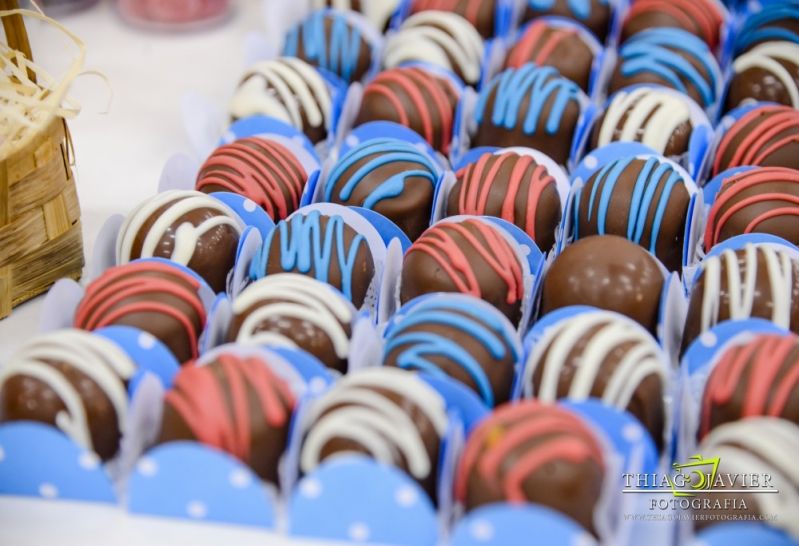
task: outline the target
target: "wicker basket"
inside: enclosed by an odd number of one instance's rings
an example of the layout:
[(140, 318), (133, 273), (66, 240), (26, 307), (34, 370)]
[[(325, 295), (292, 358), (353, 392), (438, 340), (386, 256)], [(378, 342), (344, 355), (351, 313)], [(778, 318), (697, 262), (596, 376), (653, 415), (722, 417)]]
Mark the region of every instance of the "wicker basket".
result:
[[(80, 278), (84, 262), (79, 205), (72, 171), (73, 159), (70, 136), (64, 119), (54, 116), (45, 127), (22, 147), (6, 157), (0, 157), (0, 319), (10, 314), (13, 307), (43, 292), (61, 277)], [(2, 19), (8, 45), (30, 57), (30, 47), (22, 16), (14, 13)], [(17, 0), (0, 0), (0, 10), (17, 9)]]

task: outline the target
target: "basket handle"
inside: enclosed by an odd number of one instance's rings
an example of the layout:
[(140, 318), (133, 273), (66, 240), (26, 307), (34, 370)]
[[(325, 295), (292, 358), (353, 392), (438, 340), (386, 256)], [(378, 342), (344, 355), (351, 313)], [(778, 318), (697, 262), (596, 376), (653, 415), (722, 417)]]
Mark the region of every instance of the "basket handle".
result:
[[(21, 52), (28, 60), (33, 61), (32, 53), (30, 43), (24, 21), (23, 17), (20, 13), (15, 13), (2, 18), (3, 27), (6, 35), (7, 43), (11, 48)], [(19, 9), (18, 0), (0, 0), (0, 10), (5, 11), (15, 10)], [(36, 82), (36, 77), (34, 71), (28, 70), (28, 75), (32, 82)]]

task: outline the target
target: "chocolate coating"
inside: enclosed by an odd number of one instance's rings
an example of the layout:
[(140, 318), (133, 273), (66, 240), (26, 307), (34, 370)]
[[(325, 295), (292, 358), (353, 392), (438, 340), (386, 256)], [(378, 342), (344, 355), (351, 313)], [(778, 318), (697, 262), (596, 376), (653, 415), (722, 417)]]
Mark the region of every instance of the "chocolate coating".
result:
[(762, 2), (758, 9), (750, 11), (744, 21), (742, 26), (736, 33), (733, 52), (737, 55), (750, 50), (760, 44), (776, 40), (786, 40), (793, 43), (799, 43), (799, 8), (792, 2)]
[[(799, 508), (795, 492), (799, 487), (795, 471), (795, 459), (792, 455), (799, 447), (799, 428), (792, 422), (772, 417), (752, 417), (720, 426), (704, 438), (695, 452), (709, 457), (718, 457), (717, 476), (722, 476), (724, 480), (713, 485), (713, 499), (721, 505), (721, 510), (711, 504), (710, 509), (696, 508), (695, 528), (702, 529), (733, 519), (756, 521), (771, 519), (773, 527), (792, 536), (780, 533), (778, 540), (795, 540), (797, 535), (794, 515)], [(743, 493), (747, 488), (779, 490), (778, 494), (755, 493)], [(748, 477), (753, 476), (759, 482), (755, 485)], [(705, 465), (702, 470), (709, 471), (709, 465)]]
[(685, 30), (674, 28), (654, 28), (637, 34), (626, 41), (619, 50), (619, 57), (609, 82), (608, 93), (611, 94), (626, 87), (637, 84), (656, 84), (666, 86), (686, 94), (703, 107), (708, 108), (715, 104), (722, 73), (712, 52), (705, 42)]
[(142, 203), (128, 216), (119, 233), (117, 240), (117, 262), (121, 264), (140, 258), (159, 257), (169, 259), (186, 266), (199, 274), (215, 292), (225, 292), (228, 274), (234, 266), (241, 229), (241, 222), (234, 212), (221, 202), (201, 192), (175, 190), (160, 193)]
[(799, 44), (783, 41), (774, 41), (761, 44), (750, 51), (736, 58), (732, 66), (733, 72), (731, 76), (725, 104), (725, 112), (748, 102), (771, 102), (799, 108)]
[(351, 335), (351, 324), (356, 312), (352, 305), (339, 293), (326, 284), (304, 275), (287, 273), (270, 275), (247, 286), (232, 304), (233, 315), (226, 339), (231, 342), (297, 347), (312, 354), (328, 367), (343, 373), (347, 371)]
[(286, 217), (297, 208), (307, 177), (303, 166), (289, 149), (276, 141), (253, 137), (247, 137), (219, 147), (212, 153), (201, 167), (197, 177), (195, 188), (203, 193), (224, 192), (231, 192), (247, 197), (263, 208), (272, 219), (277, 221)]
[(31, 421), (48, 424), (59, 429), (81, 447), (93, 451), (105, 462), (117, 455), (124, 426), (128, 402), (126, 384), (136, 367), (126, 354), (105, 338), (76, 330), (59, 330), (30, 339), (4, 365), (0, 380), (0, 423), (19, 421)]
[(401, 469), (422, 486), (432, 499), (436, 500), (436, 486), (439, 475), (439, 458), (441, 442), (446, 429), (447, 417), (442, 397), (414, 374), (399, 369), (382, 367), (363, 370), (343, 377), (328, 391), (310, 405), (303, 430), (303, 442), (300, 454), (300, 470), (306, 474), (327, 459), (341, 453), (359, 453), (377, 458), (381, 462)]
[(543, 336), (535, 345), (527, 360), (523, 382), (524, 396), (550, 403), (563, 398), (580, 400), (591, 397), (601, 400), (606, 404), (628, 411), (637, 418), (649, 432), (661, 451), (664, 445), (666, 414), (664, 399), (669, 371), (666, 357), (655, 340), (647, 331), (618, 314), (605, 311), (595, 310), (580, 313), (564, 319), (545, 332)]
[(525, 10), (522, 16), (522, 21), (528, 21), (544, 16), (556, 16), (574, 20), (585, 26), (596, 36), (599, 41), (604, 42), (608, 32), (612, 13), (610, 2), (606, 0), (589, 0), (577, 2), (570, 0), (527, 0)]
[(395, 122), (410, 128), (419, 134), (436, 150), (447, 155), (451, 143), (455, 110), (458, 98), (458, 93), (453, 84), (441, 77), (417, 67), (402, 67), (383, 71), (365, 86), (362, 101), (354, 123), (355, 127), (366, 122), (383, 120)]
[(739, 117), (724, 133), (717, 148), (713, 168), (714, 176), (729, 168), (747, 165), (778, 167), (788, 167), (792, 169), (799, 169), (799, 112), (791, 107), (772, 105), (763, 105), (754, 108)]
[(784, 418), (799, 425), (799, 337), (793, 334), (783, 335), (760, 335), (743, 345), (735, 345), (726, 349), (708, 377), (703, 393), (699, 426), (697, 436), (701, 440), (712, 430), (723, 424), (758, 415)]
[(602, 451), (596, 438), (586, 424), (577, 416), (562, 408), (533, 401), (524, 401), (513, 405), (507, 404), (497, 409), (476, 428), (469, 437), (456, 474), (455, 491), (456, 498), (464, 503), (467, 510), (495, 502), (509, 502), (517, 504), (531, 502), (543, 505), (567, 515), (595, 535), (594, 512), (601, 496), (605, 470)]
[(326, 179), (324, 189), (324, 200), (341, 204), (368, 208), (382, 214), (391, 220), (406, 233), (411, 240), (415, 240), (429, 226), (435, 188), (438, 180), (440, 169), (430, 157), (413, 145), (397, 139), (381, 138), (366, 141), (351, 149), (336, 162)]
[(722, 183), (708, 214), (704, 239), (704, 246), (707, 251), (715, 245), (736, 235), (747, 233), (765, 233), (779, 236), (795, 244), (799, 244), (799, 172), (792, 169), (777, 167), (757, 167), (722, 175)]
[(708, 257), (703, 262), (691, 292), (682, 344), (683, 351), (700, 335), (719, 323), (729, 319), (760, 318), (772, 321), (780, 326), (799, 332), (799, 265), (788, 251), (764, 245), (750, 244), (736, 250), (726, 250), (720, 255)]
[(666, 3), (659, 0), (634, 0), (622, 26), (622, 43), (632, 36), (648, 29), (667, 27), (680, 28), (697, 36), (706, 42), (712, 50), (717, 47), (724, 18), (714, 0), (672, 0)]
[(480, 298), (492, 304), (515, 324), (519, 323), (522, 314), (521, 305), (524, 294), (522, 267), (518, 256), (498, 228), (484, 220), (475, 218), (467, 218), (456, 221), (442, 221), (433, 225), (409, 248), (404, 257), (401, 277), (400, 300), (404, 303), (420, 295), (435, 292), (461, 292)]
[(201, 285), (199, 279), (166, 261), (147, 261), (134, 262), (111, 268), (89, 284), (75, 314), (74, 326), (81, 329), (92, 330), (114, 325), (131, 326), (152, 334), (166, 345), (181, 364), (198, 356), (197, 342), (206, 322), (206, 312), (199, 293)]
[(397, 10), (400, 4), (400, 0), (311, 0), (311, 8), (314, 10), (319, 10), (325, 7), (330, 7), (338, 9), (349, 10), (361, 13), (364, 16), (373, 24), (376, 29), (382, 32), (388, 29), (392, 17)]
[(573, 202), (576, 210), (574, 232), (575, 239), (593, 235), (615, 235), (626, 237), (656, 255), (670, 271), (680, 271), (685, 241), (685, 232), (690, 196), (681, 174), (672, 165), (655, 156), (645, 159), (624, 159), (611, 162), (593, 174), (579, 191)]
[(284, 42), (283, 55), (302, 59), (311, 65), (325, 70), (339, 77), (346, 83), (361, 80), (369, 70), (372, 60), (372, 47), (359, 27), (351, 21), (345, 13), (332, 10), (319, 10), (313, 12), (302, 22), (294, 26), (287, 34)]
[(383, 355), (383, 365), (424, 372), (443, 373), (465, 385), (477, 393), (489, 408), (505, 402), (510, 398), (516, 364), (520, 356), (520, 342), (511, 323), (499, 312), (469, 296), (450, 294), (431, 297), (415, 305), (386, 331)]
[(655, 258), (639, 246), (621, 237), (612, 235), (586, 237), (568, 246), (553, 262), (543, 282), (543, 293), (540, 307), (542, 316), (554, 310), (571, 305), (587, 305), (620, 313), (632, 318), (654, 334), (657, 328), (660, 299), (664, 282), (664, 276)]
[(625, 141), (641, 142), (667, 157), (679, 157), (687, 152), (693, 127), (688, 97), (671, 93), (656, 87), (638, 87), (630, 90), (624, 89), (614, 95), (605, 110), (594, 123), (590, 139), (590, 150), (596, 149), (612, 142)]
[(475, 27), (482, 37), (486, 39), (494, 37), (496, 32), (495, 21), (497, 6), (497, 0), (413, 0), (411, 4), (411, 13), (431, 10), (453, 12), (465, 18)]
[(590, 78), (595, 55), (591, 44), (580, 27), (549, 20), (534, 20), (524, 31), (515, 44), (509, 51), (505, 64), (505, 68), (518, 68), (529, 62), (542, 66), (553, 66), (561, 75), (578, 84), (584, 92), (589, 92)]
[(540, 150), (561, 165), (565, 164), (569, 158), (576, 127), (581, 114), (584, 96), (576, 84), (559, 75), (556, 69), (549, 67), (538, 67), (529, 63), (517, 69), (507, 69), (495, 77), (481, 90), (475, 110), (476, 129), (471, 140), (472, 147), (487, 146), (507, 147), (514, 146), (524, 146)]
[(230, 103), (230, 113), (233, 121), (255, 115), (262, 115), (275, 118), (291, 125), (304, 133), (315, 144), (327, 138), (329, 129), (332, 124), (333, 98), (331, 87), (314, 67), (301, 59), (290, 57), (280, 57), (267, 61), (262, 61), (251, 66), (240, 82)]
[(251, 264), (250, 275), (253, 280), (275, 273), (293, 272), (303, 274), (325, 282), (340, 290), (358, 308), (362, 307), (375, 274), (374, 259), (366, 239), (337, 215), (323, 215), (315, 210), (304, 212), (301, 208), (297, 213), (279, 223), (265, 240), (261, 249)]
[(248, 465), (260, 478), (273, 484), (278, 485), (278, 466), (288, 442), (288, 435), (295, 398), (285, 381), (271, 370), (267, 362), (257, 357), (242, 357), (232, 353), (222, 353), (206, 364), (199, 366), (194, 363), (184, 366), (176, 377), (172, 389), (165, 394), (163, 414), (158, 443), (195, 440), (226, 452)]
[(555, 181), (545, 166), (536, 162), (531, 156), (510, 152), (486, 153), (475, 162), (464, 167), (456, 173), (456, 182), (450, 191), (446, 207), (446, 216), (463, 214), (497, 216), (504, 219), (525, 230), (544, 252), (554, 247), (556, 232), (561, 219), (562, 205)]

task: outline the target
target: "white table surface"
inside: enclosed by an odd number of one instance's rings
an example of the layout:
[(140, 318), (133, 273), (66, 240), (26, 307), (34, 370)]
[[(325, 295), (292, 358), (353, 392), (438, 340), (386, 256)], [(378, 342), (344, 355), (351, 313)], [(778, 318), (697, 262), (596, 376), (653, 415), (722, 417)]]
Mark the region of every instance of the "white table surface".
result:
[[(73, 85), (70, 96), (82, 105), (81, 114), (69, 122), (75, 146), (77, 187), (81, 204), (86, 259), (91, 258), (94, 241), (103, 222), (111, 213), (125, 213), (138, 202), (155, 192), (164, 161), (176, 152), (192, 152), (181, 121), (180, 100), (185, 91), (197, 91), (221, 105), (226, 103), (245, 68), (244, 45), (246, 33), (262, 29), (264, 22), (259, 0), (237, 0), (234, 15), (223, 24), (203, 31), (171, 34), (144, 31), (127, 26), (116, 14), (112, 0), (104, 0), (87, 11), (61, 17), (60, 21), (84, 40), (87, 47), (85, 69), (101, 71), (108, 77), (113, 99), (108, 110), (109, 88), (100, 78), (90, 75), (79, 77)], [(36, 332), (42, 301), (41, 296), (14, 309), (10, 318), (0, 321), (0, 363), (22, 343)], [(35, 59), (46, 66), (62, 66), (69, 52), (61, 46), (66, 43), (36, 20), (28, 23)]]

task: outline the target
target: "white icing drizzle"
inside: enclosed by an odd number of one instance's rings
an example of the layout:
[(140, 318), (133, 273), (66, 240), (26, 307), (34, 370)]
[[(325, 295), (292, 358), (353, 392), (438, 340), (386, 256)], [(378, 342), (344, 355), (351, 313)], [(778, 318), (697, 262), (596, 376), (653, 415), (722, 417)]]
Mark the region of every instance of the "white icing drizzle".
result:
[(60, 370), (46, 362), (63, 362), (79, 371), (92, 380), (106, 395), (114, 408), (120, 432), (124, 429), (127, 417), (127, 392), (123, 381), (128, 380), (137, 368), (125, 352), (112, 342), (100, 336), (79, 330), (67, 329), (54, 332), (32, 339), (0, 370), (0, 391), (8, 379), (14, 376), (31, 376), (44, 383), (56, 393), (66, 408), (66, 412), (59, 413), (55, 420), (56, 426), (83, 448), (93, 450), (86, 408), (79, 392)]
[(231, 115), (238, 118), (261, 114), (277, 118), (299, 129), (303, 129), (302, 112), (312, 127), (327, 126), (330, 120), (332, 105), (330, 92), (323, 78), (312, 66), (297, 58), (282, 57), (277, 59), (259, 62), (252, 66), (235, 93), (230, 106)]
[(274, 343), (295, 348), (296, 345), (292, 339), (275, 332), (255, 331), (260, 323), (272, 317), (286, 317), (309, 322), (324, 332), (330, 340), (338, 358), (346, 358), (349, 353), (350, 339), (344, 327), (352, 322), (356, 311), (346, 299), (332, 291), (326, 284), (304, 275), (289, 273), (268, 276), (247, 287), (233, 302), (233, 313), (239, 315), (259, 302), (271, 298), (278, 298), (285, 301), (262, 304), (244, 320), (237, 336), (237, 342), (257, 344)]
[[(558, 385), (567, 361), (567, 357), (579, 340), (593, 329), (599, 327), (574, 362), (576, 369), (567, 397), (571, 399), (580, 400), (588, 398), (604, 364), (613, 351), (623, 344), (634, 343), (626, 352), (607, 381), (602, 397), (603, 403), (624, 409), (629, 403), (636, 389), (645, 378), (651, 375), (659, 376), (662, 383), (666, 383), (668, 370), (657, 343), (646, 331), (634, 324), (605, 311), (596, 311), (577, 315), (563, 320), (549, 329), (535, 346), (528, 359), (523, 378), (524, 397), (533, 398), (533, 376), (538, 366), (544, 367), (535, 397), (546, 402), (553, 402), (558, 399)], [(546, 361), (542, 359), (548, 350)]]
[(744, 273), (739, 265), (738, 257), (734, 250), (726, 250), (720, 255), (707, 258), (702, 265), (703, 286), (701, 309), (701, 331), (707, 331), (718, 323), (721, 309), (721, 287), (722, 269), (726, 269), (727, 291), (729, 304), (728, 311), (730, 319), (737, 320), (749, 318), (752, 313), (755, 297), (766, 295), (756, 290), (756, 284), (758, 273), (758, 252), (764, 256), (770, 286), (772, 310), (771, 321), (785, 328), (790, 328), (790, 316), (794, 279), (793, 275), (795, 264), (789, 254), (765, 245), (758, 246), (750, 243), (744, 247)]
[(300, 456), (300, 465), (303, 472), (309, 472), (319, 464), (324, 446), (333, 438), (347, 438), (362, 446), (378, 461), (390, 464), (397, 460), (397, 455), (402, 454), (411, 475), (418, 479), (423, 479), (430, 475), (434, 464), (430, 459), (418, 428), (408, 413), (393, 401), (373, 390), (377, 388), (396, 393), (402, 399), (406, 399), (422, 410), (440, 438), (445, 434), (447, 418), (443, 400), (433, 389), (409, 372), (391, 368), (372, 368), (343, 377), (330, 391), (312, 405), (303, 420), (303, 428), (307, 433), (304, 440)]
[[(187, 221), (180, 224), (175, 231), (171, 260), (184, 265), (189, 263), (196, 249), (198, 241), (205, 233), (219, 226), (228, 225), (240, 233), (243, 229), (240, 221), (230, 209), (217, 199), (198, 191), (173, 190), (160, 193), (142, 203), (128, 215), (117, 237), (117, 263), (122, 264), (136, 258), (154, 256), (158, 245), (171, 227), (183, 216), (196, 209), (206, 208), (219, 212), (219, 215), (207, 219), (196, 226)], [(162, 211), (145, 236), (140, 256), (132, 256), (132, 247), (144, 224), (156, 211), (171, 202), (166, 209)]]
[(799, 427), (789, 421), (767, 417), (756, 417), (722, 425), (712, 431), (699, 446), (699, 453), (720, 458), (720, 471), (727, 473), (765, 473), (772, 477), (771, 486), (779, 490), (778, 494), (757, 494), (757, 503), (761, 514), (777, 514), (775, 525), (785, 529), (794, 537), (799, 537), (799, 520), (795, 516), (799, 511), (799, 466), (795, 462), (796, 453), (799, 453)]
[(791, 99), (791, 105), (795, 108), (799, 108), (799, 90), (790, 71), (778, 61), (782, 60), (795, 65), (799, 65), (799, 44), (785, 41), (774, 41), (763, 43), (737, 58), (733, 64), (734, 73), (741, 73), (751, 68), (759, 68), (770, 73), (781, 83)]
[(405, 62), (422, 61), (451, 70), (456, 70), (463, 74), (466, 84), (475, 84), (479, 81), (484, 49), (482, 38), (474, 27), (466, 19), (455, 13), (440, 11), (422, 11), (408, 18), (394, 35), (388, 39), (384, 50), (383, 63), (386, 68), (395, 67)]
[[(377, 29), (382, 32), (392, 14), (395, 12), (399, 4), (399, 0), (361, 0), (360, 5), (361, 13), (374, 24)], [(312, 0), (313, 9), (321, 9), (329, 5), (331, 8), (342, 10), (352, 10), (352, 0), (331, 0), (328, 2), (325, 0)]]
[[(690, 108), (686, 102), (674, 94), (652, 88), (643, 87), (627, 91), (621, 91), (615, 94), (611, 103), (608, 107), (599, 133), (598, 146), (600, 147), (615, 141), (639, 141), (661, 153), (665, 151), (668, 142), (677, 127), (690, 120)], [(613, 135), (617, 129), (621, 130), (619, 138), (614, 139)], [(619, 127), (620, 119), (627, 114), (624, 125)]]

